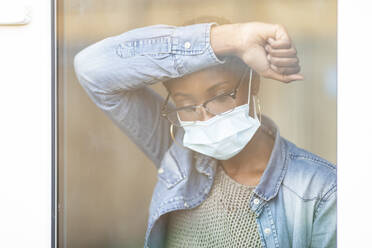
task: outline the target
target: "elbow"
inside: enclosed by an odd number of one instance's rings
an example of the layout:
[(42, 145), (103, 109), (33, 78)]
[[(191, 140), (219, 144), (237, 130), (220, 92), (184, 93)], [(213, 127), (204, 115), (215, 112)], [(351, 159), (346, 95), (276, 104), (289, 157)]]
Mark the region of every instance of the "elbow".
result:
[(94, 69), (90, 68), (92, 67), (91, 63), (92, 59), (91, 60), (85, 50), (84, 48), (83, 50), (79, 52), (74, 56), (73, 61), (73, 66), (75, 74), (79, 83), (85, 88), (90, 88), (92, 83), (96, 80), (96, 78), (95, 80), (96, 75), (94, 75)]
[(73, 65), (75, 73), (79, 79), (82, 78), (90, 78), (96, 80), (99, 76), (106, 72), (101, 70), (102, 65), (108, 64), (106, 63), (110, 62), (104, 59), (108, 56), (107, 51), (110, 44), (107, 43), (108, 38), (101, 41), (90, 45), (86, 47), (81, 50), (74, 56), (73, 61)]
[(83, 74), (85, 69), (84, 67), (85, 65), (83, 57), (82, 51), (81, 51), (75, 55), (73, 61), (73, 65), (75, 73), (78, 79), (80, 79)]
[(75, 73), (78, 83), (87, 91), (92, 95), (103, 93), (108, 93), (109, 89), (108, 84), (105, 79), (107, 79), (107, 72), (99, 67), (104, 67), (105, 61), (102, 61), (98, 52), (95, 51), (88, 47), (78, 52), (73, 58), (73, 69)]

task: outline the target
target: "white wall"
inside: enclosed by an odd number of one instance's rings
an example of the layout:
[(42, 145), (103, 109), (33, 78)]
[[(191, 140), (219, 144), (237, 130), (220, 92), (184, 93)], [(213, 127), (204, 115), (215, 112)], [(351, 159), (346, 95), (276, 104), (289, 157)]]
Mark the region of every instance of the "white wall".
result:
[[(51, 94), (50, 14), (50, 0), (28, 0), (32, 13), (32, 22), (27, 26), (10, 27), (0, 26), (0, 193), (0, 247), (34, 247), (41, 248), (50, 246), (51, 146)], [(339, 18), (340, 24), (343, 28), (340, 33), (339, 74), (340, 81), (339, 100), (339, 135), (339, 159), (341, 189), (339, 194), (340, 198), (339, 241), (340, 247), (362, 247), (370, 242), (369, 228), (368, 224), (371, 220), (370, 201), (370, 184), (371, 166), (370, 145), (371, 135), (370, 128), (372, 124), (370, 109), (371, 104), (370, 97), (371, 91), (369, 73), (371, 52), (368, 46), (372, 40), (368, 27), (369, 8), (349, 1), (339, 1), (343, 18)], [(10, 2), (15, 0), (0, 0), (0, 4)], [(354, 40), (363, 41), (364, 46)], [(354, 10), (349, 13), (345, 10)], [(354, 83), (359, 83), (357, 88)]]
[[(51, 1), (45, 0), (30, 0), (24, 3), (30, 7), (32, 19), (28, 25), (20, 26), (0, 26), (0, 172), (0, 247), (50, 247), (51, 241), (51, 136)], [(0, 7), (3, 11), (9, 4), (16, 1), (6, 0), (0, 0)]]

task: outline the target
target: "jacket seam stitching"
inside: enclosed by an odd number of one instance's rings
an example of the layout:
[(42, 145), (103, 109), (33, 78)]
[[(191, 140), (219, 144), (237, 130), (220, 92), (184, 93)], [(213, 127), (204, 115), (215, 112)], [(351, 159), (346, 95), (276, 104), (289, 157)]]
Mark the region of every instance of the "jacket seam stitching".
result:
[(320, 163), (320, 164), (324, 165), (330, 169), (334, 172), (336, 170), (335, 166), (330, 163), (326, 162), (326, 161), (309, 156), (305, 155), (295, 154), (291, 153), (289, 154), (292, 159), (301, 158), (303, 158), (311, 161)]
[(324, 195), (320, 200), (318, 206), (316, 207), (314, 215), (315, 217), (316, 218), (318, 214), (321, 210), (321, 209), (331, 196), (336, 193), (336, 185), (333, 185)]
[(265, 206), (270, 222), (270, 226), (272, 230), (273, 234), (273, 239), (275, 246), (275, 247), (279, 247), (278, 240), (277, 240), (278, 238), (275, 225), (275, 221), (273, 220), (273, 216), (270, 208), (269, 205), (267, 205)]
[(286, 188), (298, 197), (304, 201), (312, 201), (317, 199), (321, 199), (319, 198), (321, 197), (317, 196), (310, 198), (305, 198), (301, 196), (291, 188), (287, 185), (284, 183), (283, 182), (283, 186)]

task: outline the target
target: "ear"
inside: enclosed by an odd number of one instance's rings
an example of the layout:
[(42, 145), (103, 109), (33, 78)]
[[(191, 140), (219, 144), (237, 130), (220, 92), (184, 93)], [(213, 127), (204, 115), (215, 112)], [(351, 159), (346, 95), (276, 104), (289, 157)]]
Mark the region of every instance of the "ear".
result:
[(259, 91), (260, 83), (260, 75), (254, 71), (253, 71), (252, 75), (251, 90), (253, 95), (257, 95)]

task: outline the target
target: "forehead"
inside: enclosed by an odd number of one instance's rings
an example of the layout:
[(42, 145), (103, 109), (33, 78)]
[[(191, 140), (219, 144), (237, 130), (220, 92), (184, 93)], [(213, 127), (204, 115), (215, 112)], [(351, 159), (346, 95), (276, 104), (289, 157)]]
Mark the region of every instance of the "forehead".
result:
[(239, 70), (235, 70), (231, 68), (221, 65), (208, 68), (202, 70), (185, 76), (181, 78), (174, 79), (167, 83), (167, 87), (172, 97), (177, 93), (181, 93), (195, 95), (199, 95), (205, 93), (209, 90), (217, 89), (222, 87), (229, 88), (233, 87), (238, 81), (241, 75), (240, 76)]

